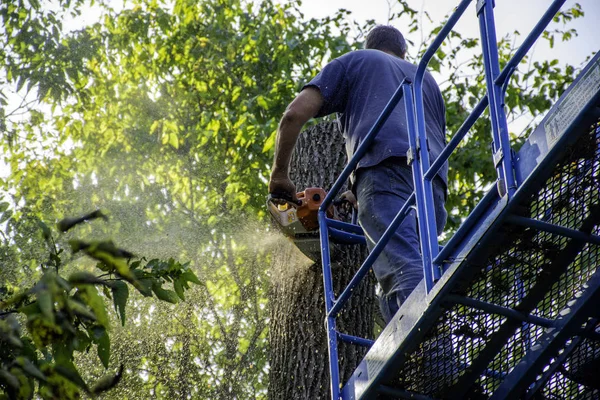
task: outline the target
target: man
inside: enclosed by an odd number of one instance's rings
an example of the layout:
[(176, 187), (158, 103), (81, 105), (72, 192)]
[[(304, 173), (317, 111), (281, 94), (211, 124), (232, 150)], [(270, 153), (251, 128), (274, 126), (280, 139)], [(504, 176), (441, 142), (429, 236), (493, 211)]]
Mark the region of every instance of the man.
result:
[[(349, 160), (375, 122), (394, 92), (405, 77), (412, 79), (416, 72), (416, 66), (404, 60), (406, 52), (406, 44), (401, 32), (390, 26), (377, 26), (368, 34), (364, 50), (350, 52), (330, 62), (300, 93), (288, 106), (278, 128), (274, 163), (268, 190), (273, 195), (295, 199), (296, 188), (288, 176), (290, 159), (302, 126), (311, 118), (324, 116), (335, 112), (346, 141), (346, 148)], [(404, 104), (401, 100), (381, 129), (371, 147), (354, 171), (353, 188), (358, 204), (358, 220), (365, 233), (370, 252), (414, 189), (411, 168), (407, 164), (406, 154), (409, 147)], [(423, 277), (423, 270), (414, 209), (400, 226), (375, 263), (373, 269), (383, 293), (379, 298), (383, 316), (387, 323)], [(430, 74), (425, 73), (423, 85), (424, 112), (431, 160), (435, 160), (445, 145), (445, 107), (439, 88)], [(447, 216), (444, 206), (447, 183), (447, 164), (433, 181), (433, 186), (438, 234), (443, 230)]]

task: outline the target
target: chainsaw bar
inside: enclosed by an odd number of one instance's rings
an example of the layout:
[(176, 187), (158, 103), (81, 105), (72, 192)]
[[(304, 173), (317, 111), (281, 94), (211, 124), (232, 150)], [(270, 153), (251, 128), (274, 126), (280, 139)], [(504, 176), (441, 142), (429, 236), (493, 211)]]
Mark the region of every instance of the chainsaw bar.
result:
[[(287, 198), (278, 197), (275, 195), (269, 195), (267, 202), (267, 207), (271, 216), (277, 227), (285, 236), (291, 239), (300, 251), (313, 261), (319, 260), (321, 255), (320, 248), (319, 228), (318, 219), (318, 210), (327, 193), (322, 188), (308, 188), (301, 192), (297, 193), (298, 203), (296, 203)], [(333, 207), (327, 213), (330, 218), (333, 214)]]

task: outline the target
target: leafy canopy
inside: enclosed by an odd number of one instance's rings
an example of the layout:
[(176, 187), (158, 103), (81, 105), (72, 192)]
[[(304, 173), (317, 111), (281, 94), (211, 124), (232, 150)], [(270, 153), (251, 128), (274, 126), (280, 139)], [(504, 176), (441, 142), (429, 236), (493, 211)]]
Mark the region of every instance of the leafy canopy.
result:
[[(117, 11), (107, 2), (95, 2), (99, 22), (70, 32), (66, 18), (77, 18), (92, 2), (57, 0), (50, 5), (32, 1), (0, 1), (0, 129), (4, 132), (0, 144), (11, 172), (0, 181), (8, 202), (2, 205), (2, 275), (7, 284), (1, 300), (14, 299), (13, 293), (25, 293), (22, 304), (31, 303), (35, 323), (28, 324), (29, 316), (17, 323), (46, 328), (17, 354), (2, 368), (27, 387), (24, 380), (37, 378), (16, 365), (26, 351), (43, 349), (61, 328), (60, 340), (72, 347), (80, 330), (101, 353), (100, 363), (106, 363), (106, 327), (111, 325), (110, 358), (116, 366), (128, 361), (122, 384), (112, 390), (126, 398), (147, 398), (150, 392), (159, 397), (263, 398), (266, 390), (267, 302), (269, 253), (278, 242), (257, 220), (264, 218), (263, 208), (277, 122), (281, 114), (300, 87), (331, 59), (361, 45), (363, 35), (375, 22), (357, 25), (343, 9), (328, 19), (304, 19), (295, 3), (254, 2), (238, 0), (174, 1), (138, 0)], [(453, 134), (484, 92), (479, 40), (452, 33), (429, 65), (432, 71), (444, 72), (446, 82), (440, 82), (447, 106), (448, 136)], [(450, 162), (449, 232), (456, 228), (496, 178), (489, 153), (490, 125), (483, 119), (475, 125)], [(511, 120), (540, 116), (570, 83), (578, 68), (551, 60), (537, 63), (524, 59), (506, 92), (507, 114)], [(79, 215), (96, 208), (111, 210), (111, 225), (78, 225), (78, 237), (70, 232), (57, 236), (42, 229), (51, 246), (40, 235), (39, 221), (55, 221), (65, 215)], [(62, 278), (55, 271), (70, 262), (71, 249), (97, 260), (103, 270)], [(64, 358), (77, 367), (84, 382), (96, 381), (103, 372), (97, 368), (98, 352), (92, 357), (75, 349)], [(559, 13), (555, 21), (566, 26), (543, 34), (550, 44), (577, 34), (566, 24), (584, 14), (578, 5)], [(406, 26), (409, 33), (422, 30), (419, 13), (402, 1), (398, 12), (389, 14), (391, 23)], [(134, 265), (110, 254), (116, 248), (106, 237), (136, 253), (154, 260)], [(515, 49), (518, 32), (499, 38), (500, 61), (503, 66)], [(13, 319), (1, 321), (7, 340), (27, 342)], [(142, 298), (150, 294), (170, 303), (185, 297), (196, 306), (184, 305), (175, 310)], [(74, 374), (60, 375), (73, 391), (86, 389)], [(97, 299), (112, 301), (117, 312), (104, 314)], [(532, 127), (527, 125), (524, 132), (511, 132), (516, 148)], [(189, 270), (203, 284), (187, 289)], [(68, 313), (69, 304), (82, 305), (81, 315)], [(427, 44), (439, 30), (441, 24), (424, 37)], [(190, 259), (190, 265), (158, 259)], [(75, 334), (56, 315), (64, 313)], [(44, 374), (44, 370), (32, 356), (28, 359)], [(101, 283), (112, 275), (118, 280)]]

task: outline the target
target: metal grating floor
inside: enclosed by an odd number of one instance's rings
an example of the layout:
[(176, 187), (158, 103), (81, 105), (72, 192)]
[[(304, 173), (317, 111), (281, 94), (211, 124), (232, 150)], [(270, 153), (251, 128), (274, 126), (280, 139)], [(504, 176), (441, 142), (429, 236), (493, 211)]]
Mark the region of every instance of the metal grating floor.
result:
[[(460, 304), (449, 303), (429, 334), (406, 359), (394, 380), (387, 380), (386, 384), (435, 398), (490, 399), (511, 373), (548, 330), (544, 326), (564, 314), (585, 284), (599, 268), (600, 246), (581, 242), (555, 234), (505, 223), (501, 228), (503, 241), (482, 266), (465, 290), (452, 294), (530, 314), (535, 321), (521, 321)], [(522, 216), (577, 230), (586, 225), (596, 235), (600, 234), (600, 119), (569, 148), (539, 191), (517, 207)], [(568, 339), (555, 346), (552, 357), (530, 382), (520, 396), (533, 399), (600, 399), (600, 319), (600, 310), (593, 308), (588, 311), (576, 332), (570, 332)]]

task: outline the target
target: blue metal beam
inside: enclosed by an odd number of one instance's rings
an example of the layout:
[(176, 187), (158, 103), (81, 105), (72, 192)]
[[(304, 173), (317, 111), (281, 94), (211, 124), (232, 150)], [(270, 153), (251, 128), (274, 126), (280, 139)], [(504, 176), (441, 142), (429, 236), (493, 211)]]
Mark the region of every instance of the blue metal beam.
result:
[(356, 344), (365, 347), (371, 347), (374, 343), (374, 341), (369, 339), (359, 337), (338, 332), (338, 338), (342, 341), (346, 342), (347, 343)]
[(352, 224), (337, 220), (327, 218), (326, 220), (329, 227), (337, 229), (343, 231), (345, 231), (359, 235), (364, 235), (363, 229), (358, 225), (354, 224)]
[(496, 79), (500, 74), (498, 56), (498, 52), (493, 9), (494, 5), (492, 0), (483, 0), (478, 3), (478, 13), (485, 74), (492, 126), (493, 139), (494, 163), (498, 173), (500, 195), (508, 194), (510, 198), (516, 190), (516, 181), (514, 177), (512, 154), (504, 106), (504, 94), (502, 90), (502, 86), (495, 83)]
[(518, 225), (535, 229), (571, 238), (577, 240), (589, 243), (600, 245), (600, 236), (589, 233), (587, 233), (557, 225), (530, 218), (523, 217), (515, 215), (511, 215), (506, 218), (508, 223)]
[(566, 308), (560, 313), (555, 328), (546, 329), (544, 333), (504, 380), (489, 400), (511, 399), (520, 398), (527, 387), (543, 369), (551, 358), (556, 354), (570, 336), (570, 329), (574, 328), (581, 324), (589, 314), (590, 308), (595, 307), (600, 299), (600, 270), (597, 270), (583, 287), (583, 291), (576, 295)]
[[(412, 123), (416, 129), (416, 142), (411, 144), (411, 148), (416, 156), (416, 163), (413, 167), (413, 179), (415, 183), (415, 191), (417, 199), (417, 209), (419, 220), (419, 233), (421, 241), (421, 248), (427, 291), (431, 290), (434, 282), (438, 281), (441, 275), (441, 270), (432, 263), (439, 251), (439, 246), (437, 238), (437, 229), (433, 196), (432, 179), (423, 178), (430, 168), (429, 153), (425, 123), (422, 86), (425, 72), (428, 64), (471, 2), (471, 0), (462, 0), (426, 51), (418, 65), (413, 87), (414, 101), (405, 101), (409, 141), (414, 131)], [(414, 122), (410, 121), (414, 114)]]
[(567, 0), (555, 0), (543, 15), (541, 18), (509, 61), (496, 79), (494, 84), (501, 86), (505, 86), (512, 74), (516, 69), (518, 65), (531, 47), (543, 32), (547, 26), (565, 2)]
[(450, 303), (456, 303), (491, 313), (500, 315), (518, 321), (525, 322), (549, 328), (554, 326), (555, 321), (529, 314), (525, 314), (513, 309), (504, 307), (494, 304), (463, 296), (455, 295), (449, 295), (444, 298)]
[[(481, 373), (488, 365), (522, 322), (515, 319), (507, 319), (496, 332), (490, 336), (485, 346), (474, 358), (469, 368), (457, 381), (448, 392), (448, 398), (465, 398), (475, 381), (480, 377)], [(568, 267), (572, 261), (583, 248), (586, 243), (576, 240), (571, 240), (563, 249), (552, 263), (544, 269), (544, 279), (538, 280), (517, 306), (518, 311), (525, 313), (530, 313)], [(590, 214), (583, 222), (581, 231), (590, 232), (595, 226), (600, 216), (600, 205), (590, 210)]]
[[(328, 229), (325, 207), (325, 209), (318, 211), (318, 217), (320, 229), (321, 252), (324, 286), (324, 293), (326, 313), (328, 315), (334, 303), (334, 297), (332, 274), (330, 262), (330, 255)], [(336, 321), (334, 317), (327, 317), (325, 322), (328, 342), (328, 348), (331, 396), (333, 400), (339, 399), (340, 395), (340, 383), (338, 357)]]
[(334, 242), (338, 243), (347, 244), (366, 244), (365, 236), (351, 233), (343, 231), (329, 227), (329, 231), (330, 235)]
[[(413, 94), (408, 86), (404, 94), (408, 136), (410, 149), (415, 158), (411, 163), (413, 179), (414, 191), (417, 207), (417, 224), (418, 222), (422, 262), (426, 291), (430, 292), (434, 284), (441, 276), (441, 272), (434, 270), (430, 237), (435, 234), (436, 252), (437, 255), (438, 250), (436, 230), (431, 231), (428, 221), (433, 218), (429, 214), (428, 206), (433, 206), (433, 201), (429, 205), (426, 184), (423, 179), (421, 165), (422, 159), (427, 153), (427, 147), (423, 152), (421, 147), (425, 143), (420, 143), (420, 139), (416, 130), (416, 126), (413, 111)], [(431, 214), (435, 215), (435, 211), (432, 209)], [(429, 182), (429, 190), (431, 187), (431, 182)], [(435, 225), (435, 218), (432, 219)]]
[[(562, 367), (567, 359), (583, 340), (583, 336), (579, 336), (572, 339), (571, 343), (553, 360), (552, 364), (546, 367), (543, 373), (527, 391), (526, 395), (523, 398), (527, 400), (533, 399), (536, 394), (554, 374), (558, 369)], [(593, 332), (598, 322), (597, 318), (589, 321), (584, 329), (584, 334)]]
[(414, 192), (406, 202), (370, 253), (349, 283), (333, 306), (328, 309), (327, 316), (336, 317), (352, 294), (354, 289), (362, 280), (371, 268), (373, 264), (398, 227), (411, 210), (411, 208), (415, 201)]

